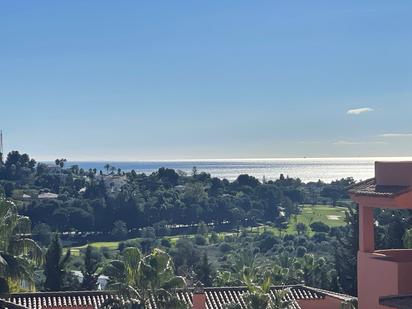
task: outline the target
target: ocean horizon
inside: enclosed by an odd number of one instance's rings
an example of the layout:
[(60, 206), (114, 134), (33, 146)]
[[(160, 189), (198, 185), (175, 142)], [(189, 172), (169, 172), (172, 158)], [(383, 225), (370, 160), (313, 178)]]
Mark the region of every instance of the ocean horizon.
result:
[(264, 179), (269, 180), (277, 179), (282, 174), (289, 177), (298, 178), (305, 182), (318, 181), (330, 182), (341, 178), (352, 177), (358, 181), (367, 179), (374, 176), (374, 161), (412, 161), (412, 157), (359, 157), (353, 158), (347, 157), (345, 158), (282, 158), (260, 159), (215, 159), (193, 160), (157, 160), (151, 161), (147, 160), (133, 161), (67, 161), (66, 166), (78, 165), (84, 169), (94, 168), (104, 171), (104, 164), (109, 164), (124, 171), (129, 171), (134, 170), (138, 173), (150, 174), (162, 167), (169, 168), (182, 171), (188, 174), (192, 172), (193, 167), (197, 168), (198, 172), (205, 172), (211, 174), (212, 177), (224, 178), (232, 181), (242, 174), (248, 174), (255, 177), (260, 180)]

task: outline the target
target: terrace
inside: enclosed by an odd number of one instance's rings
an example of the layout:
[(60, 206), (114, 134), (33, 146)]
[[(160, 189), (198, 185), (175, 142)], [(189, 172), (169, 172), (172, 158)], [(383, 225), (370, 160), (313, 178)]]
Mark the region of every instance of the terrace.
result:
[(374, 227), (375, 227), (374, 208), (395, 209), (412, 209), (412, 162), (375, 162), (375, 178), (360, 183), (351, 188), (349, 192), (352, 198), (359, 206), (359, 240), (358, 263), (358, 296), (360, 309), (388, 308), (387, 296), (412, 294), (412, 250), (406, 249), (375, 250)]

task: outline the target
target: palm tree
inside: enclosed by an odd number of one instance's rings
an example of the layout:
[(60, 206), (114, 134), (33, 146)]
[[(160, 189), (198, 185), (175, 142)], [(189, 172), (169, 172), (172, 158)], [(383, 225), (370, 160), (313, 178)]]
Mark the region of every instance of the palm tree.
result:
[[(163, 308), (175, 309), (186, 308), (186, 305), (177, 300), (170, 291), (176, 288), (182, 288), (186, 286), (184, 278), (174, 275), (173, 263), (171, 257), (163, 251), (158, 249), (154, 249), (151, 254), (144, 257), (138, 248), (125, 248), (123, 255), (123, 259), (111, 261), (104, 269), (104, 273), (109, 276), (110, 280), (109, 286), (118, 292), (127, 307), (143, 309), (147, 307), (151, 298), (156, 300), (158, 309)], [(114, 308), (120, 303), (112, 300), (108, 307)]]
[(286, 288), (285, 289), (281, 289), (273, 291), (272, 292), (274, 296), (273, 298), (272, 305), (273, 309), (282, 309), (295, 308), (291, 306), (292, 304), (292, 302), (286, 298), (287, 295), (290, 291), (290, 289)]
[(305, 234), (307, 230), (307, 226), (303, 223), (300, 222), (295, 225), (295, 228), (299, 236), (300, 235)]
[(244, 283), (244, 278), (247, 277), (256, 278), (262, 267), (256, 263), (256, 255), (252, 251), (252, 247), (246, 247), (241, 250), (231, 257), (231, 269), (233, 284), (238, 285)]
[(303, 273), (303, 279), (305, 284), (312, 286), (318, 286), (322, 288), (326, 288), (328, 283), (328, 266), (326, 260), (322, 257), (318, 258), (311, 254), (305, 254), (301, 260), (302, 265), (301, 265)]
[(289, 293), (289, 289), (277, 290), (271, 290), (272, 283), (271, 279), (272, 275), (269, 271), (263, 275), (262, 283), (258, 284), (254, 283), (252, 277), (244, 276), (244, 282), (248, 289), (248, 293), (243, 296), (243, 299), (248, 309), (284, 309), (291, 308), (292, 302), (286, 299), (286, 295)]
[(18, 214), (16, 205), (10, 201), (0, 196), (0, 278), (3, 292), (10, 290), (10, 287), (19, 286), (22, 281), (28, 282), (31, 289), (34, 288), (33, 273), (34, 266), (39, 265), (42, 261), (42, 251), (35, 241), (29, 238), (31, 231), (31, 223), (29, 218)]
[(281, 253), (276, 259), (276, 263), (271, 266), (270, 270), (272, 274), (272, 279), (274, 284), (295, 284), (302, 283), (303, 279), (302, 263), (296, 258), (290, 256), (286, 253)]
[(109, 169), (110, 171), (111, 165), (107, 163), (104, 165), (104, 167), (106, 170), (106, 174), (109, 174)]

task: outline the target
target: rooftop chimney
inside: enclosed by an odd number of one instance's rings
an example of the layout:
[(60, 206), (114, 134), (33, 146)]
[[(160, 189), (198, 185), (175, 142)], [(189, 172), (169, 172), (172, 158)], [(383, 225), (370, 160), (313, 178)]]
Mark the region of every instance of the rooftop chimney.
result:
[(198, 283), (194, 289), (193, 296), (193, 300), (192, 298), (193, 304), (192, 309), (206, 309), (206, 297), (203, 285), (200, 283)]
[(412, 186), (412, 161), (396, 162), (381, 162), (377, 161), (379, 162), (375, 162), (375, 177), (377, 185), (386, 186), (405, 186), (407, 187)]

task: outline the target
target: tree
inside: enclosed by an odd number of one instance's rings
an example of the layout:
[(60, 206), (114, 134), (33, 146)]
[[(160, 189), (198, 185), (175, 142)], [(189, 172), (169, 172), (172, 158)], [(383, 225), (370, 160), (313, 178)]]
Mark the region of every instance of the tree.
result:
[(310, 226), (312, 230), (312, 231), (322, 233), (328, 233), (330, 231), (330, 227), (328, 225), (323, 222), (319, 221), (316, 221), (312, 223), (311, 222)]
[(295, 227), (296, 227), (296, 230), (299, 236), (300, 235), (305, 234), (307, 230), (307, 226), (303, 223), (299, 222), (301, 223), (297, 223)]
[[(271, 279), (272, 275), (269, 273), (264, 273), (262, 281), (258, 284), (254, 283), (253, 277), (244, 276), (244, 284), (246, 284), (249, 293), (244, 294), (243, 298), (248, 309), (283, 309), (290, 308), (291, 304), (291, 301), (287, 299), (288, 290), (271, 290), (272, 283)], [(271, 296), (271, 291), (274, 295), (273, 299)]]
[(185, 285), (185, 280), (181, 277), (176, 276), (174, 272), (172, 259), (168, 254), (161, 250), (155, 248), (148, 256), (143, 256), (139, 249), (132, 247), (124, 249), (123, 259), (111, 261), (105, 268), (104, 273), (110, 277), (109, 287), (115, 289), (119, 294), (128, 300), (129, 305), (134, 304), (136, 308), (147, 308), (150, 298), (154, 298), (159, 304), (158, 308), (185, 308), (183, 303), (177, 301), (171, 291), (175, 288), (183, 288)]
[(45, 260), (45, 265), (44, 272), (46, 279), (44, 286), (45, 290), (50, 291), (59, 291), (62, 289), (64, 277), (66, 273), (65, 267), (70, 257), (70, 250), (67, 251), (64, 257), (62, 257), (63, 253), (63, 250), (58, 234), (55, 234), (50, 245), (47, 250)]
[(114, 222), (111, 234), (115, 239), (124, 239), (127, 235), (127, 227), (126, 223), (120, 220)]
[(406, 231), (403, 220), (402, 221), (401, 214), (397, 214), (391, 221), (387, 226), (385, 235), (384, 239), (386, 248), (401, 248), (403, 247), (403, 243), (402, 239), (404, 236)]
[(17, 151), (11, 151), (7, 156), (7, 158), (4, 164), (0, 170), (0, 178), (3, 178), (7, 180), (21, 180), (25, 179), (29, 176), (34, 172), (34, 168), (36, 164), (36, 161), (32, 159), (26, 154), (21, 154)]
[(31, 223), (28, 217), (22, 216), (18, 214), (16, 205), (0, 196), (0, 276), (2, 283), (3, 292), (7, 292), (10, 288), (10, 286), (18, 284), (23, 280), (30, 284), (31, 287), (34, 287), (33, 274), (33, 266), (42, 264), (42, 251), (36, 242), (24, 235), (30, 235), (31, 231)]
[(287, 296), (289, 292), (290, 294), (290, 289), (286, 289), (278, 289), (274, 291), (273, 292), (274, 296), (273, 305), (273, 309), (287, 309), (291, 308), (292, 301), (291, 303), (290, 299), (289, 301)]
[(412, 248), (412, 229), (408, 229), (405, 233), (402, 239), (403, 240), (403, 244), (405, 248), (410, 249)]
[(60, 166), (58, 167), (63, 168), (65, 164), (66, 161), (67, 163), (67, 159), (63, 158), (59, 159), (56, 159), (55, 162), (56, 166)]
[(81, 286), (82, 290), (94, 290), (97, 288), (97, 284), (99, 275), (97, 274), (96, 273), (99, 266), (99, 264), (97, 260), (93, 255), (93, 249), (89, 244), (86, 249), (86, 251), (84, 261), (84, 268), (82, 272), (83, 276), (83, 280)]
[(357, 295), (357, 254), (359, 246), (359, 226), (358, 209), (356, 208), (349, 207), (347, 211), (345, 220), (347, 224), (337, 235), (337, 244), (335, 247), (335, 267), (337, 274), (339, 289), (343, 292), (355, 296)]
[(104, 165), (104, 167), (106, 170), (106, 174), (109, 174), (109, 169), (110, 171), (111, 165), (107, 163)]
[(321, 257), (317, 258), (312, 254), (305, 254), (301, 260), (301, 265), (303, 273), (303, 278), (306, 285), (312, 286), (316, 286), (322, 288), (327, 288), (329, 283), (328, 272), (327, 264), (325, 258)]
[(51, 238), (51, 230), (50, 226), (44, 223), (38, 223), (33, 229), (33, 237), (38, 240), (38, 241), (41, 245), (46, 247), (47, 246), (50, 244)]
[(213, 284), (213, 269), (212, 264), (209, 263), (208, 257), (206, 253), (204, 253), (201, 263), (196, 267), (196, 273), (199, 281), (205, 286), (212, 286)]
[(163, 183), (168, 186), (175, 186), (178, 184), (179, 176), (175, 171), (175, 170), (167, 168), (159, 168), (158, 173), (157, 171), (157, 176), (162, 182)]

